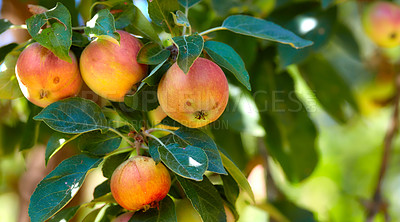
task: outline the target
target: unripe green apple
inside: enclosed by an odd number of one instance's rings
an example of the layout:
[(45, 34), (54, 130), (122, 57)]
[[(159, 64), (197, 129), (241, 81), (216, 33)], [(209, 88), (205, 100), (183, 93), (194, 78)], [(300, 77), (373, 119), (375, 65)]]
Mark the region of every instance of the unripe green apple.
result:
[(128, 222), (130, 220), (134, 213), (132, 212), (128, 212), (126, 213), (125, 213), (121, 215), (120, 215), (116, 218), (111, 221), (113, 222)]
[(109, 38), (99, 38), (88, 45), (83, 51), (80, 60), (80, 67), (83, 79), (90, 89), (102, 97), (114, 101), (120, 102), (124, 101), (124, 96), (131, 90), (134, 85), (142, 80), (147, 74), (147, 65), (139, 64), (137, 61), (137, 55), (142, 45), (140, 41), (126, 31), (117, 31), (120, 35), (120, 43), (118, 46), (117, 42)]
[(119, 205), (126, 209), (134, 211), (142, 209), (146, 209), (157, 206), (158, 202), (162, 200), (168, 193), (171, 185), (171, 179), (168, 171), (162, 163), (156, 164), (152, 158), (143, 156), (137, 156), (132, 158), (131, 158), (121, 164), (114, 172), (111, 179), (111, 191), (114, 198)]
[(52, 103), (65, 98), (75, 96), (79, 93), (82, 85), (82, 81), (79, 70), (76, 58), (70, 50), (69, 54), (72, 60), (71, 63), (60, 59), (49, 50), (38, 43), (33, 43), (24, 49), (17, 61), (15, 70), (19, 85), (23, 94), (26, 98), (37, 106), (44, 107)]
[[(180, 222), (201, 222), (203, 221), (198, 213), (194, 208), (189, 200), (190, 199), (185, 199), (181, 200), (176, 201), (176, 207), (177, 221)], [(231, 210), (224, 204), (224, 207), (226, 215), (227, 222), (235, 222), (235, 218)]]
[(367, 6), (363, 13), (362, 17), (362, 21), (363, 27), (366, 33), (370, 38), (374, 42), (379, 46), (384, 47), (394, 47), (400, 45), (400, 7), (394, 3), (381, 1), (383, 2), (375, 2)]
[(187, 74), (180, 69), (177, 63), (173, 64), (161, 80), (159, 84), (157, 94), (160, 105), (163, 111), (170, 117), (176, 121), (188, 127), (195, 128), (204, 126), (218, 119), (225, 109), (229, 96), (228, 82), (224, 73), (218, 65), (211, 61), (203, 58), (197, 58)]

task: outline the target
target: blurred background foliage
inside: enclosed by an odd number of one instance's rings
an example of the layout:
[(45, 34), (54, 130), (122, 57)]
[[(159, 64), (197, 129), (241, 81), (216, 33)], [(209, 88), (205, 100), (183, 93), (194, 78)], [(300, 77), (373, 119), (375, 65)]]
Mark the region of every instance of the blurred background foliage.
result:
[[(247, 205), (245, 197), (240, 197), (237, 203), (240, 221), (365, 221), (368, 202), (372, 197), (376, 186), (383, 148), (383, 141), (392, 111), (391, 103), (394, 93), (393, 80), (395, 71), (392, 64), (399, 60), (400, 48), (386, 50), (378, 49), (365, 35), (361, 27), (359, 15), (364, 3), (328, 0), (315, 1), (295, 0), (204, 0), (190, 9), (189, 19), (196, 33), (218, 25), (230, 14), (248, 14), (272, 21), (314, 42), (313, 46), (298, 50), (285, 45), (273, 43), (222, 31), (208, 36), (232, 46), (243, 58), (250, 75), (253, 90), (249, 92), (228, 74), (231, 96), (227, 109), (221, 118), (206, 129), (212, 134), (217, 144), (225, 150), (248, 177), (258, 202), (255, 206)], [(29, 124), (30, 114), (38, 111), (23, 98), (12, 100), (0, 100), (0, 221), (25, 221), (27, 201), (33, 190), (23, 186), (25, 182), (37, 183), (50, 170), (44, 168), (43, 149), (50, 135), (49, 130), (44, 124)], [(18, 0), (4, 0), (0, 2), (1, 16), (16, 24), (22, 24), (30, 15), (26, 8), (27, 3), (39, 4), (50, 8), (60, 1), (71, 11), (74, 26), (83, 25), (90, 17), (89, 9), (94, 0), (41, 0), (36, 1)], [(383, 186), (384, 197), (388, 200), (388, 213), (393, 221), (400, 221), (400, 142), (397, 138), (390, 157), (389, 167)], [(25, 31), (10, 30), (0, 35), (0, 46), (15, 42), (21, 43), (29, 38)], [(93, 186), (97, 184), (101, 173), (96, 173), (86, 181), (87, 187), (83, 189), (80, 202), (91, 199)], [(135, 0), (135, 4), (145, 12), (147, 1)], [(384, 214), (379, 214), (374, 221), (384, 221)], [(35, 172), (37, 179), (27, 180), (28, 171), (30, 176)], [(35, 150), (23, 151), (33, 145), (38, 140)], [(74, 146), (66, 148), (73, 153)], [(60, 153), (63, 159), (69, 153)], [(78, 215), (77, 221), (85, 216)]]

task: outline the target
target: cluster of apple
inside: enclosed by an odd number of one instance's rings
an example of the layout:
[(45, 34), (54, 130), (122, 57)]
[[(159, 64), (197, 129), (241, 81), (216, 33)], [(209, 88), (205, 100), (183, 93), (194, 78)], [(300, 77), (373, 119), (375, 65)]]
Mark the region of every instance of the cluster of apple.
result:
[[(18, 59), (16, 67), (17, 78), (21, 89), (25, 97), (34, 104), (44, 107), (56, 101), (79, 94), (83, 80), (90, 89), (103, 98), (117, 102), (123, 102), (126, 94), (131, 92), (132, 88), (146, 76), (148, 71), (147, 65), (137, 63), (137, 55), (142, 45), (140, 41), (130, 34), (124, 31), (117, 31), (120, 35), (120, 43), (111, 37), (99, 38), (91, 42), (82, 52), (79, 67), (76, 57), (70, 51), (71, 63), (65, 61), (58, 58), (49, 50), (45, 48), (38, 43), (34, 43), (25, 48)], [(157, 95), (162, 110), (173, 119), (188, 127), (197, 128), (208, 124), (216, 120), (222, 113), (227, 105), (229, 93), (227, 80), (222, 70), (212, 61), (199, 57), (186, 75), (176, 63), (168, 70), (159, 83)]]
[(395, 3), (389, 2), (381, 1), (369, 4), (363, 12), (362, 19), (362, 24), (365, 31), (369, 38), (375, 43), (379, 46), (387, 48), (395, 47), (400, 45), (400, 6)]
[[(49, 50), (38, 43), (29, 44), (19, 56), (16, 66), (16, 74), (21, 90), (27, 99), (38, 106), (45, 107), (52, 103), (65, 98), (78, 95), (84, 81), (90, 89), (103, 98), (116, 102), (123, 102), (125, 95), (131, 91), (134, 86), (147, 76), (148, 66), (137, 62), (137, 55), (142, 46), (141, 42), (132, 35), (124, 31), (117, 31), (120, 36), (120, 43), (110, 37), (101, 37), (91, 42), (82, 52), (79, 64), (72, 51), (68, 52), (73, 62), (68, 62), (60, 59)], [(221, 68), (211, 61), (204, 58), (197, 58), (187, 74), (182, 71), (176, 63), (172, 65), (162, 78), (158, 86), (157, 95), (162, 110), (173, 119), (188, 127), (200, 127), (216, 120), (223, 113), (228, 101), (228, 82)], [(111, 191), (114, 198), (119, 205), (132, 212), (156, 206), (168, 194), (171, 184), (171, 179), (168, 171), (163, 164), (156, 164), (152, 158), (143, 156), (135, 156), (122, 163), (114, 172), (111, 179)], [(230, 210), (227, 214), (231, 221), (235, 220)]]

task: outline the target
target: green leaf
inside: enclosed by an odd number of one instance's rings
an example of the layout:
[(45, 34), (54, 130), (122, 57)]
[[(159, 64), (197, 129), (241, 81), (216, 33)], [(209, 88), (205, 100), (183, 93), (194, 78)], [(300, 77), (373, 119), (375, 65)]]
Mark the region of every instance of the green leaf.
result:
[(65, 222), (69, 221), (74, 217), (78, 210), (79, 210), (80, 206), (73, 206), (75, 207), (71, 207), (65, 208), (58, 212), (58, 213), (48, 220), (48, 222), (58, 222), (65, 221)]
[(255, 201), (253, 192), (250, 185), (247, 180), (247, 179), (240, 170), (225, 154), (221, 153), (220, 152), (222, 160), (222, 161), (226, 169), (233, 178), (238, 184), (249, 196), (253, 202), (254, 203)]
[(46, 220), (54, 215), (61, 209), (73, 198), (80, 188), (88, 171), (98, 166), (102, 159), (92, 158), (82, 154), (81, 155), (77, 155), (65, 160), (43, 179), (36, 188), (30, 200), (29, 209), (29, 215), (32, 222), (41, 222)]
[(326, 9), (331, 5), (335, 3), (335, 0), (321, 0), (322, 8), (325, 9)]
[(340, 23), (338, 23), (335, 30), (333, 38), (334, 43), (338, 44), (345, 52), (357, 60), (361, 60), (360, 54), (361, 54), (359, 45), (354, 35), (350, 29), (344, 24)]
[(166, 31), (168, 32), (172, 32), (173, 31), (174, 23), (173, 17), (171, 13), (176, 11), (179, 10), (179, 5), (177, 0), (151, 0), (153, 1), (148, 1), (148, 12), (151, 19), (154, 23), (161, 27)]
[(112, 155), (105, 160), (103, 164), (102, 169), (103, 176), (110, 179), (111, 178), (114, 171), (117, 167), (129, 158), (129, 153), (122, 153), (120, 154)]
[(206, 176), (201, 182), (190, 180), (177, 176), (176, 178), (181, 185), (185, 193), (193, 206), (197, 211), (200, 215), (203, 221), (212, 222), (226, 222), (226, 216), (223, 204), (223, 201), (216, 189)]
[(134, 95), (126, 95), (124, 101), (126, 105), (136, 110), (144, 111), (146, 112), (154, 109), (158, 107), (159, 105), (158, 99), (157, 96), (157, 86), (148, 86), (147, 84), (143, 83), (139, 87), (137, 91)]
[(178, 0), (181, 5), (186, 8), (189, 8), (200, 2), (202, 0)]
[[(210, 171), (221, 174), (225, 174), (227, 173), (224, 169), (219, 151), (214, 141), (205, 133), (199, 130), (185, 127), (182, 127), (174, 133), (181, 139), (185, 140), (186, 145), (188, 143), (193, 146), (198, 147), (203, 149), (207, 156), (209, 161), (207, 170)], [(176, 137), (174, 140), (178, 140)]]
[(202, 180), (205, 172), (207, 168), (208, 160), (206, 155), (204, 151), (200, 148), (188, 145), (189, 146), (183, 147), (179, 146), (179, 144), (169, 144), (165, 146), (161, 146), (158, 148), (160, 155), (160, 157), (164, 164), (175, 173), (183, 177), (195, 180)]
[(47, 165), (48, 162), (52, 156), (61, 149), (64, 145), (80, 136), (81, 134), (72, 135), (68, 134), (58, 133), (60, 132), (54, 132), (49, 139), (46, 147), (45, 156), (45, 164)]
[(150, 43), (145, 44), (140, 50), (137, 56), (137, 60), (139, 63), (151, 65), (156, 65), (161, 63), (167, 60), (170, 55), (170, 51), (166, 49), (162, 49), (158, 44), (152, 42), (148, 42)]
[[(53, 8), (44, 13), (35, 15), (26, 20), (27, 27), (28, 31), (32, 38), (51, 51), (58, 57), (63, 60), (70, 62), (73, 62), (69, 55), (69, 50), (71, 46), (72, 42), (72, 31), (71, 16), (67, 8), (61, 3), (57, 3), (57, 5)], [(41, 29), (45, 24), (54, 20), (55, 20), (49, 28)]]
[(12, 23), (8, 21), (10, 20), (4, 19), (0, 19), (0, 34), (1, 34), (7, 30), (9, 29), (12, 24)]
[(108, 128), (106, 119), (100, 108), (97, 104), (90, 100), (85, 99), (75, 97), (77, 98), (70, 98), (59, 101), (51, 104), (42, 110), (38, 115), (33, 118), (36, 120), (41, 120), (45, 122), (48, 126), (54, 130), (65, 133), (70, 133), (74, 134), (97, 130), (104, 130)]
[(312, 42), (301, 38), (289, 30), (285, 29), (278, 25), (268, 21), (261, 19), (245, 15), (233, 15), (226, 18), (221, 26), (231, 31), (239, 34), (251, 36), (267, 40), (275, 41), (280, 43), (287, 44), (295, 48), (301, 48), (312, 45)]
[(230, 175), (221, 175), (221, 177), (223, 184), (224, 192), (225, 196), (229, 203), (230, 203), (234, 206), (239, 195), (239, 191), (240, 192), (238, 184), (233, 177), (229, 174)]
[(100, 212), (105, 206), (103, 206), (98, 208), (94, 210), (93, 210), (83, 218), (82, 222), (92, 222), (96, 221), (97, 217), (98, 216)]
[(249, 90), (251, 90), (251, 86), (249, 80), (249, 75), (246, 69), (243, 61), (240, 56), (236, 53), (232, 47), (223, 43), (214, 41), (208, 41), (204, 43), (204, 48), (208, 55), (219, 65), (227, 69), (232, 72), (239, 81)]
[(76, 32), (72, 32), (72, 45), (83, 48), (84, 47), (86, 47), (90, 42), (87, 36), (83, 34)]
[(14, 43), (10, 43), (12, 44), (5, 45), (1, 47), (0, 48), (0, 62), (3, 61), (7, 54), (11, 52), (12, 50), (18, 46), (18, 44)]
[(94, 15), (92, 19), (86, 23), (86, 26), (84, 30), (86, 35), (90, 37), (109, 36), (115, 39), (119, 42), (120, 40), (120, 35), (116, 31), (114, 18), (113, 16), (108, 9), (102, 9), (95, 15)]
[(129, 222), (176, 222), (177, 220), (174, 201), (168, 196), (166, 196), (161, 202), (160, 200), (159, 207), (157, 208), (152, 208), (144, 212), (143, 211), (139, 211), (135, 212)]
[(10, 53), (5, 57), (4, 61), (0, 66), (0, 99), (14, 99), (23, 96), (19, 86), (18, 83), (15, 73), (15, 66), (18, 58), (18, 54)]
[[(309, 13), (305, 13), (297, 16), (286, 25), (286, 27), (292, 30), (298, 30), (298, 34), (305, 38), (310, 40), (314, 43), (312, 46), (301, 49), (295, 49), (286, 45), (279, 45), (278, 50), (281, 66), (285, 67), (291, 64), (296, 64), (301, 62), (305, 60), (312, 54), (323, 48), (329, 41), (332, 33), (337, 21), (336, 17), (337, 11), (336, 7), (332, 7), (326, 10), (314, 11)], [(301, 28), (304, 21), (308, 21), (315, 22), (315, 26), (312, 26), (308, 29)]]
[(125, 103), (119, 102), (112, 102), (112, 106), (116, 109), (114, 110), (117, 111), (118, 115), (128, 122), (130, 126), (132, 126), (138, 133), (142, 127), (143, 121), (143, 115), (141, 111), (135, 110), (130, 107), (128, 107)]
[(32, 148), (36, 143), (38, 138), (40, 122), (36, 121), (33, 120), (33, 117), (37, 115), (42, 109), (39, 107), (32, 104), (30, 104), (30, 107), (31, 111), (29, 115), (28, 120), (26, 124), (22, 133), (22, 138), (19, 149), (21, 151)]
[(96, 187), (94, 190), (93, 194), (93, 198), (95, 199), (103, 196), (111, 192), (110, 184), (110, 180), (108, 179), (106, 180), (97, 186)]
[(162, 77), (168, 70), (172, 65), (171, 60), (170, 62), (167, 58), (166, 60), (162, 62), (152, 69), (151, 73), (144, 79), (141, 81), (144, 82), (151, 86), (157, 86), (160, 81)]
[(127, 31), (137, 34), (152, 40), (156, 42), (161, 45), (161, 41), (159, 38), (157, 33), (149, 21), (137, 7), (130, 2), (128, 2), (128, 5), (125, 5), (125, 2), (119, 6), (113, 7), (113, 9), (122, 9), (122, 12), (114, 15), (115, 17), (115, 25), (117, 29), (122, 29), (126, 28)]
[(101, 156), (103, 156), (117, 149), (119, 146), (121, 142), (122, 138), (118, 135), (113, 132), (109, 131), (105, 132), (106, 133), (101, 133), (101, 131), (94, 131), (92, 132), (86, 133), (82, 135), (79, 139), (79, 141), (78, 146), (81, 151), (90, 155)]
[(188, 19), (184, 13), (182, 11), (178, 10), (178, 11), (175, 12), (177, 13), (173, 13), (171, 12), (173, 16), (174, 22), (177, 26), (190, 27), (190, 24)]
[(193, 64), (195, 60), (199, 57), (203, 49), (204, 44), (204, 40), (203, 39), (200, 35), (196, 34), (189, 36), (182, 36), (174, 37), (173, 40), (176, 45), (178, 48), (178, 56), (177, 61), (178, 65), (185, 74), (189, 72), (190, 68)]
[(350, 87), (342, 78), (337, 72), (332, 65), (321, 56), (312, 56), (299, 67), (299, 71), (304, 79), (324, 108), (330, 115), (338, 121), (343, 123), (347, 121), (349, 117), (346, 114), (346, 105), (351, 105), (353, 109), (358, 110), (356, 102), (351, 91)]

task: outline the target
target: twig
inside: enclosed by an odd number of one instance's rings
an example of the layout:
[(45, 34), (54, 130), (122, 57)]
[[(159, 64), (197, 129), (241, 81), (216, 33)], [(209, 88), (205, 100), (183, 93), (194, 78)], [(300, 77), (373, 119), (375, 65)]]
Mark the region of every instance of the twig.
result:
[[(396, 94), (393, 102), (394, 110), (389, 127), (387, 130), (386, 135), (384, 141), (384, 147), (382, 159), (377, 185), (374, 194), (372, 202), (369, 204), (368, 208), (367, 222), (372, 222), (376, 214), (380, 212), (381, 210), (385, 211), (386, 205), (385, 201), (382, 196), (382, 185), (387, 169), (389, 161), (389, 157), (391, 150), (394, 138), (398, 130), (399, 124), (398, 125), (399, 119), (399, 113), (400, 91), (400, 74), (398, 70), (396, 70), (396, 77), (395, 81), (396, 89)], [(385, 213), (385, 220), (387, 221), (389, 220), (389, 216)]]

